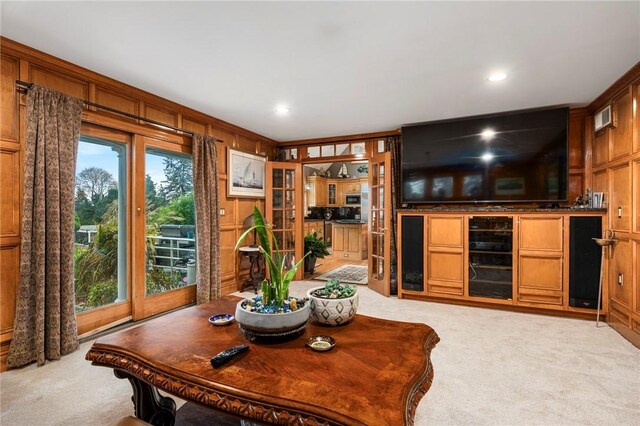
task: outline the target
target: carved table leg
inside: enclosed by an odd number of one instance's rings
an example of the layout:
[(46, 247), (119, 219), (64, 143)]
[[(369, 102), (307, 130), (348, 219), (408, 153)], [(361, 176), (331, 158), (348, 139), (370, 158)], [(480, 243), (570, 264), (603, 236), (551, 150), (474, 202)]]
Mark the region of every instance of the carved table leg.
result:
[(136, 417), (155, 426), (173, 426), (175, 421), (176, 407), (175, 401), (171, 398), (160, 395), (156, 388), (133, 376), (122, 370), (114, 369), (114, 374), (117, 378), (124, 379), (128, 379), (132, 386), (133, 390), (132, 400), (134, 404)]

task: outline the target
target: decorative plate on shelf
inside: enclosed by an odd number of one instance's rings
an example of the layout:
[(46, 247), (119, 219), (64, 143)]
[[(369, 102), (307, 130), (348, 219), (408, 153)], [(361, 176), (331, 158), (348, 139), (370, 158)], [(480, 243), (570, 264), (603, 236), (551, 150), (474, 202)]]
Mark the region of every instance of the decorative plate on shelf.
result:
[(210, 317), (209, 320), (210, 323), (216, 326), (222, 326), (227, 325), (232, 323), (235, 317), (231, 314), (217, 314)]

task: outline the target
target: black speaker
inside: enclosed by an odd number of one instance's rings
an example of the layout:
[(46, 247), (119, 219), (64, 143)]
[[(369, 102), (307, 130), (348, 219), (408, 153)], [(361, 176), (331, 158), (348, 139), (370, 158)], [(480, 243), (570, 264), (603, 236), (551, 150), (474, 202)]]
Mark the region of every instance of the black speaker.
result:
[(569, 276), (569, 305), (575, 307), (597, 309), (597, 303), (601, 261), (601, 248), (591, 239), (602, 237), (602, 217), (570, 217)]
[(424, 216), (402, 216), (401, 221), (402, 229), (401, 238), (402, 258), (401, 262), (402, 270), (402, 289), (408, 290), (421, 291), (424, 289)]

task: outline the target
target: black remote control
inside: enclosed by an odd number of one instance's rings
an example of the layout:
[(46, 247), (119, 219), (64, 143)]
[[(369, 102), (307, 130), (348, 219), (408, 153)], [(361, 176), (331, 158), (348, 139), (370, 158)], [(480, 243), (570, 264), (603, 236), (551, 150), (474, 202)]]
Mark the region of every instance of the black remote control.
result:
[(211, 364), (214, 368), (218, 368), (226, 363), (236, 356), (248, 351), (249, 346), (245, 345), (241, 345), (232, 347), (223, 351), (211, 358)]

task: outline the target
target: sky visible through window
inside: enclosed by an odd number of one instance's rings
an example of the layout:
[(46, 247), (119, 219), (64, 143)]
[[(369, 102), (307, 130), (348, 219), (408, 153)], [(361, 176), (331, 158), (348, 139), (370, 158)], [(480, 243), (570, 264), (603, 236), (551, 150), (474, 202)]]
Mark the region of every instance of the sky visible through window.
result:
[[(104, 169), (111, 173), (114, 179), (118, 180), (118, 165), (117, 161), (104, 161), (102, 160), (114, 158), (117, 154), (109, 147), (81, 141), (78, 148), (78, 157), (77, 162), (76, 175), (86, 168), (93, 167), (99, 167)], [(145, 173), (150, 176), (156, 185), (166, 180), (164, 171), (163, 158), (156, 155), (147, 155), (145, 158), (146, 168)]]

